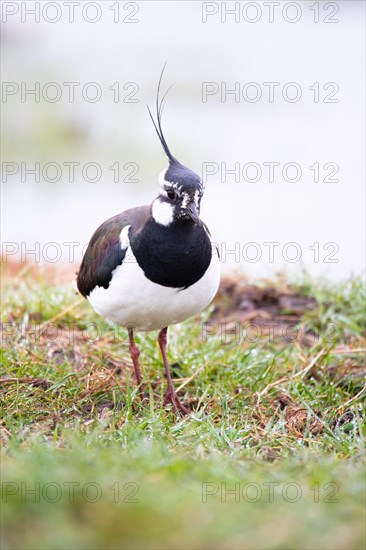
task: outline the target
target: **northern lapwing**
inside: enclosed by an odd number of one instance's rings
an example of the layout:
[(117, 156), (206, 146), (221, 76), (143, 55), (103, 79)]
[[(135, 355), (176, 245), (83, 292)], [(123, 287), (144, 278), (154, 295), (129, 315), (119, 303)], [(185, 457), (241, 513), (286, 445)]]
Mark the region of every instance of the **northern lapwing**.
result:
[(209, 231), (200, 218), (200, 205), (204, 190), (201, 178), (194, 172), (180, 163), (172, 154), (165, 139), (162, 128), (162, 110), (166, 93), (160, 101), (160, 89), (164, 67), (158, 85), (156, 103), (156, 122), (148, 106), (149, 114), (169, 163), (168, 167), (159, 176), (159, 194), (151, 204), (130, 209), (107, 220), (93, 234), (83, 258), (77, 278), (78, 291), (87, 298), (97, 313), (127, 329), (129, 338), (129, 349), (134, 368), (136, 379), (141, 391), (142, 377), (139, 362), (140, 352), (134, 341), (134, 334), (138, 331), (150, 331), (159, 330), (158, 340), (165, 369), (168, 386), (163, 404), (171, 403), (175, 411), (190, 412), (179, 400), (173, 385), (166, 352), (168, 325), (179, 323), (200, 312), (211, 302), (217, 291), (220, 278), (220, 263), (217, 248), (212, 244)]

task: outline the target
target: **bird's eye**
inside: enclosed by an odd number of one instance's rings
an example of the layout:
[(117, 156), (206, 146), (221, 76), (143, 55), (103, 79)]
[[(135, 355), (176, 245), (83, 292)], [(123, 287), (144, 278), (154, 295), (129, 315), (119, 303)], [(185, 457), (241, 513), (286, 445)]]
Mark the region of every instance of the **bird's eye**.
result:
[(168, 199), (173, 200), (176, 198), (176, 193), (174, 191), (170, 190), (168, 192), (167, 190), (167, 195)]

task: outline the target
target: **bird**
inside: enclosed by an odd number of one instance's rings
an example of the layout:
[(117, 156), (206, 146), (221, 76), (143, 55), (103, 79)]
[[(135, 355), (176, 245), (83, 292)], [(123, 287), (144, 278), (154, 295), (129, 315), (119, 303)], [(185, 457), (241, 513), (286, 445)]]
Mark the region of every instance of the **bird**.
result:
[(175, 413), (187, 414), (191, 412), (180, 400), (174, 388), (166, 351), (168, 326), (180, 323), (204, 310), (212, 301), (218, 289), (220, 280), (220, 261), (218, 247), (212, 241), (210, 232), (200, 217), (200, 209), (204, 186), (199, 175), (182, 164), (171, 152), (162, 130), (162, 115), (165, 98), (171, 87), (160, 97), (161, 85), (165, 64), (159, 78), (156, 96), (156, 120), (147, 104), (147, 109), (169, 165), (158, 176), (159, 192), (151, 204), (135, 207), (118, 214), (104, 222), (93, 234), (83, 257), (77, 277), (77, 288), (98, 314), (128, 330), (129, 350), (140, 395), (143, 400), (143, 382), (139, 360), (140, 351), (135, 342), (136, 332), (158, 331), (158, 340), (166, 375), (167, 387), (162, 406), (170, 404)]

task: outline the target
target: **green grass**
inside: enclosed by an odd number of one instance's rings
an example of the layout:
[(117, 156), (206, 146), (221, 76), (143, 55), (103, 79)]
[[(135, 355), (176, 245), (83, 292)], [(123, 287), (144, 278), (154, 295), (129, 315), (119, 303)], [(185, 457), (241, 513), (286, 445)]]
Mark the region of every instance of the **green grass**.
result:
[(355, 278), (337, 286), (303, 277), (295, 286), (300, 295), (315, 297), (318, 306), (304, 315), (302, 326), (320, 335), (311, 347), (278, 339), (263, 338), (255, 343), (228, 335), (224, 342), (219, 330), (202, 338), (211, 311), (170, 329), (169, 354), (182, 400), (193, 410), (188, 417), (175, 416), (169, 407), (161, 407), (166, 383), (154, 333), (138, 336), (142, 366), (150, 398), (140, 404), (134, 382), (125, 331), (100, 319), (69, 285), (53, 287), (39, 276), (36, 280), (25, 274), (5, 279), (3, 294), (3, 336), (1, 377), (2, 497), (2, 548), (81, 548), (271, 548), (362, 549), (365, 545), (365, 471), (364, 450), (365, 406), (364, 397), (365, 301), (362, 280)]

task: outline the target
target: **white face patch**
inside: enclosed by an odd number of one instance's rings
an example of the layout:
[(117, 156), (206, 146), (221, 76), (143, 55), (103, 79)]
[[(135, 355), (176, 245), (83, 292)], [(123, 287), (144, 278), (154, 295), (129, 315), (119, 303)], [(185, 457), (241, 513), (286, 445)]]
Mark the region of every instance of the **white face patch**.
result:
[(183, 193), (183, 198), (182, 203), (181, 205), (182, 209), (186, 209), (190, 201), (190, 197), (188, 193)]
[[(192, 202), (192, 197), (191, 195), (187, 193), (183, 193), (182, 195), (183, 197), (181, 205), (182, 209), (186, 209), (188, 205)], [(198, 211), (199, 209), (199, 197), (200, 199), (199, 191), (197, 190), (194, 195), (193, 200), (197, 209)]]
[(152, 206), (152, 216), (156, 222), (162, 225), (166, 226), (170, 225), (173, 221), (173, 208), (169, 203), (160, 201), (160, 199), (158, 198), (153, 201)]
[(160, 174), (159, 173), (158, 180), (160, 191), (163, 196), (167, 196), (166, 189), (166, 188), (171, 185), (165, 179), (165, 175), (168, 169), (164, 169)]

